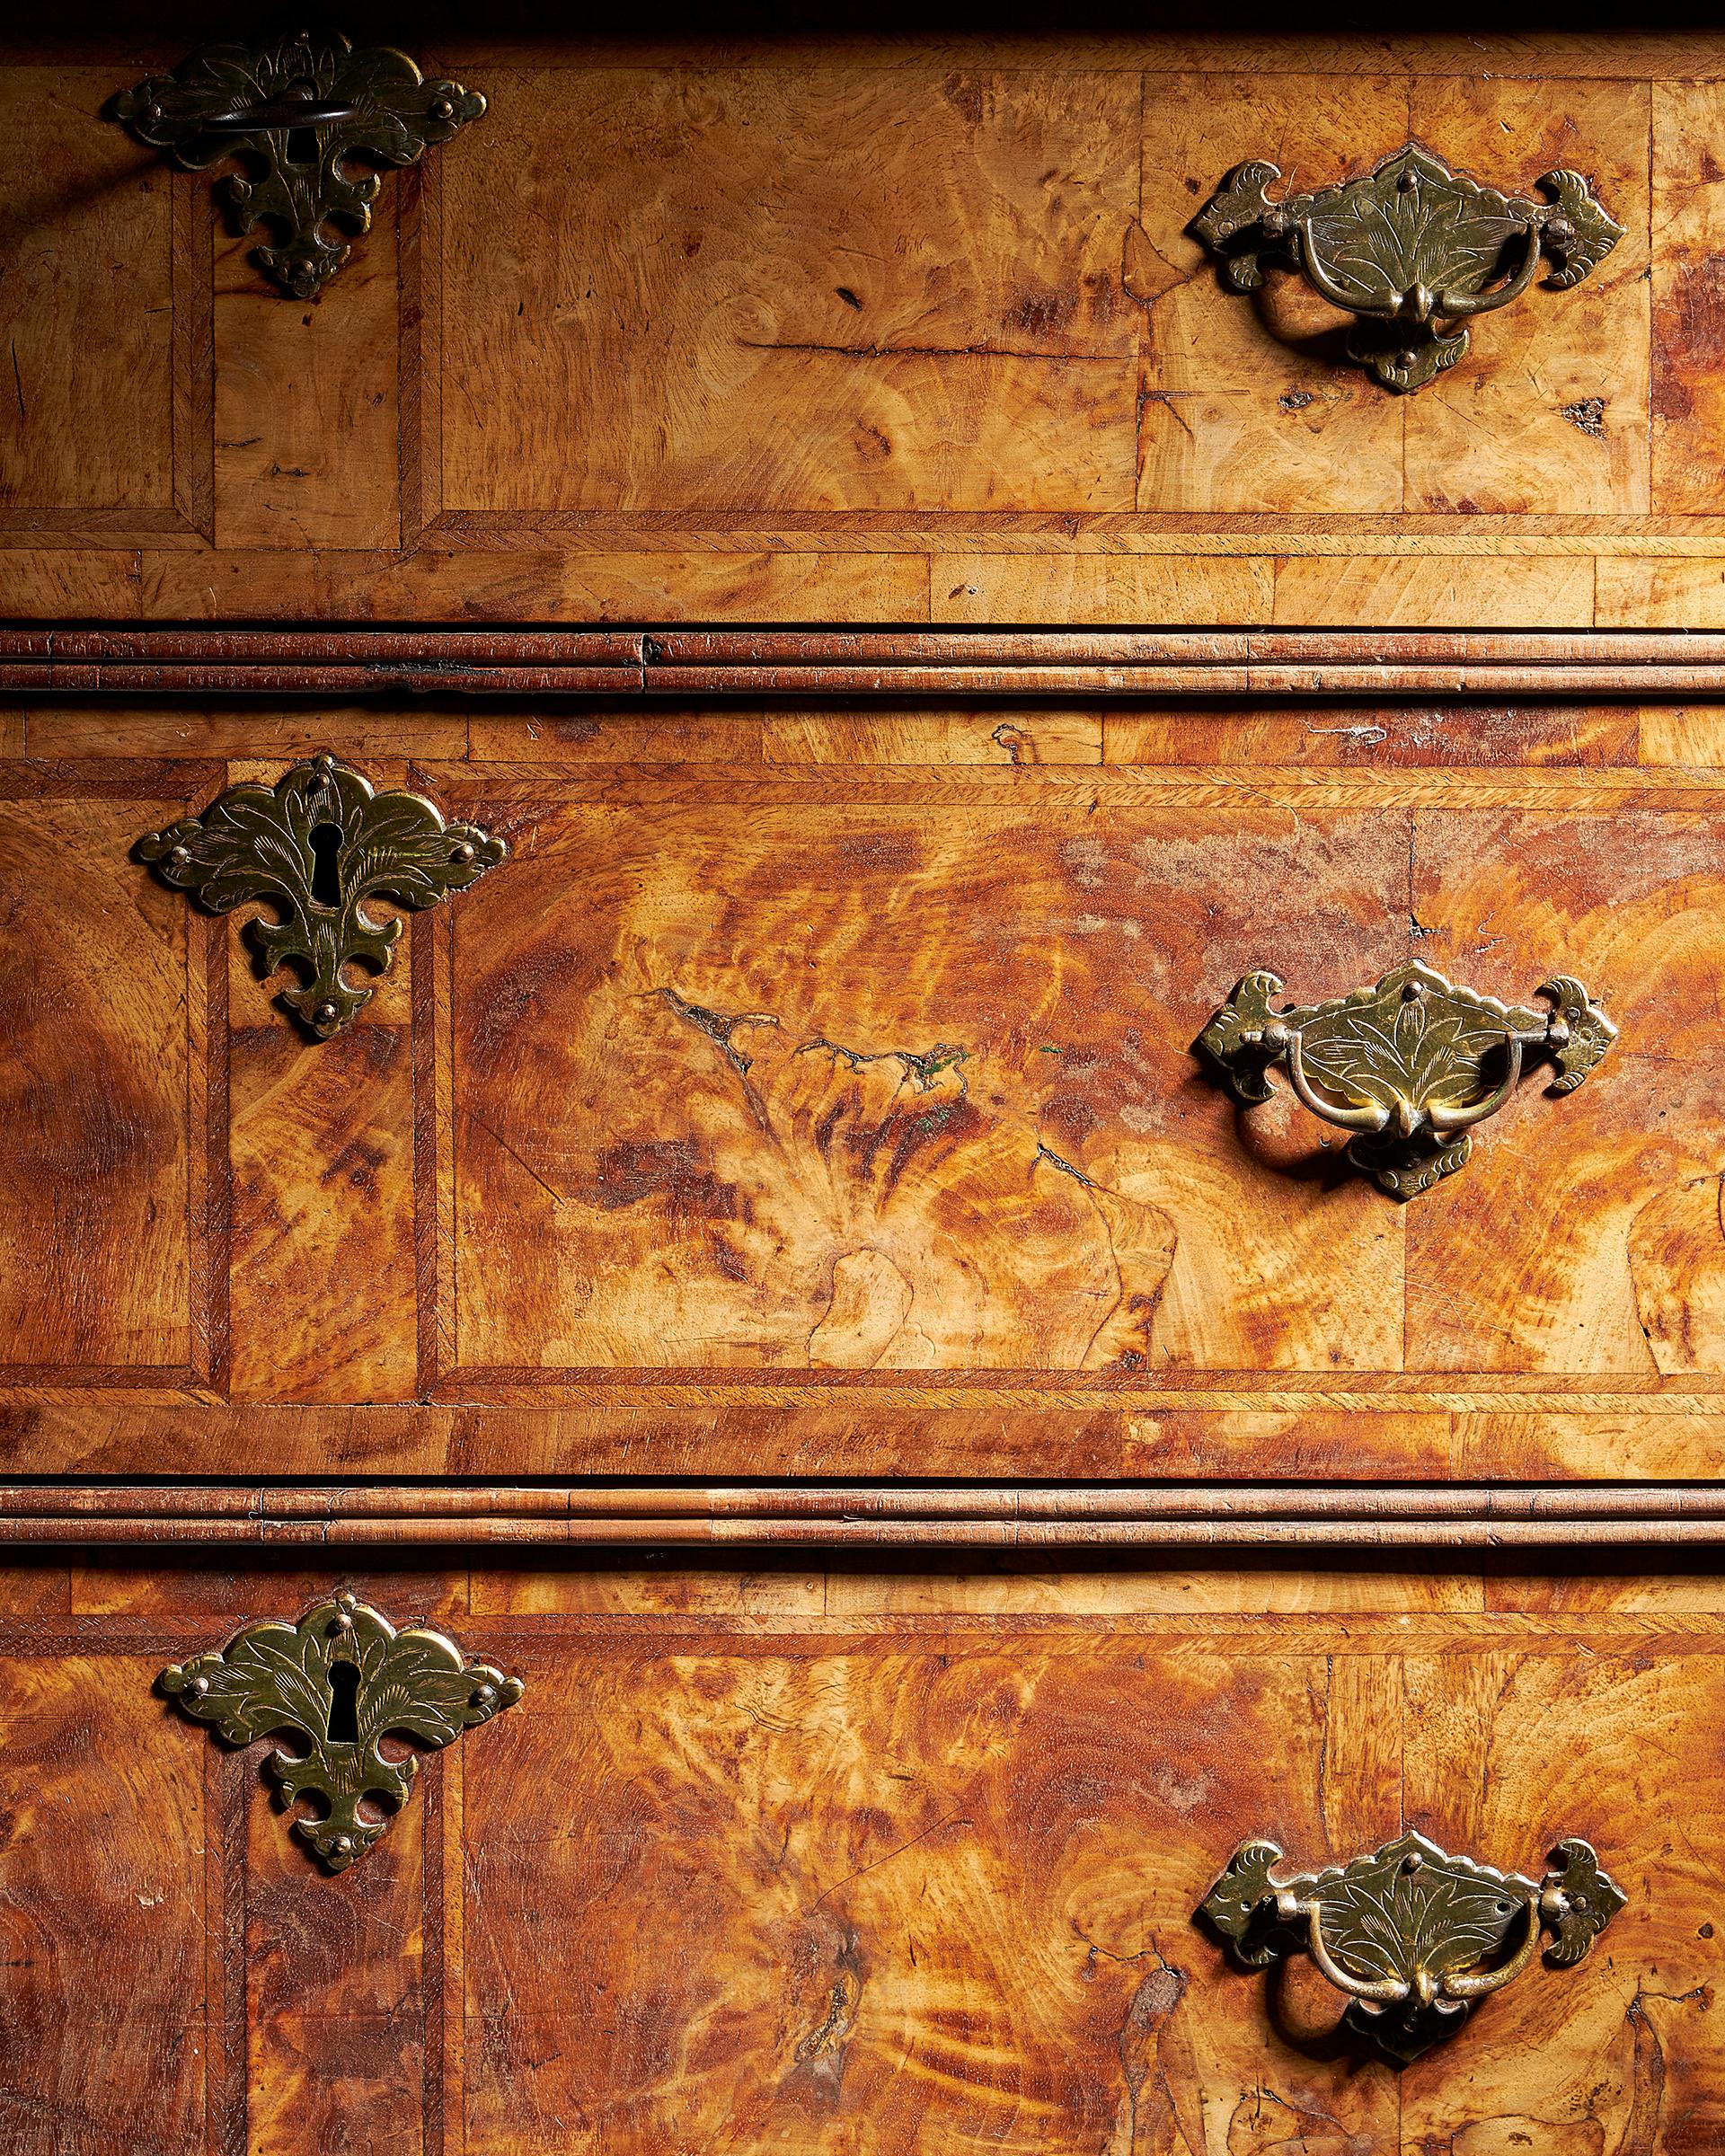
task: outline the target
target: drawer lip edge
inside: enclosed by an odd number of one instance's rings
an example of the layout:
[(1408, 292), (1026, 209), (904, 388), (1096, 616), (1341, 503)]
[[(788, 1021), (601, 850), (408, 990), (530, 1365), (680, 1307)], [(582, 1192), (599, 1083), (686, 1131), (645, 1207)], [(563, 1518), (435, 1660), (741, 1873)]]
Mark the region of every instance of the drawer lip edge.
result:
[(202, 624), (126, 629), (17, 623), (0, 627), (0, 691), (109, 695), (392, 692), (469, 695), (547, 694), (633, 698), (661, 694), (747, 698), (781, 694), (1062, 694), (1089, 697), (1348, 694), (1725, 694), (1725, 634), (1703, 631), (1270, 630), (1181, 628), (1150, 631), (631, 626), (358, 627), (339, 623), (290, 629)]
[(1518, 1551), (1725, 1546), (1725, 1483), (1352, 1484), (1349, 1483), (870, 1484), (509, 1483), (118, 1483), (81, 1480), (0, 1484), (0, 1544), (290, 1545), (444, 1543), (550, 1547), (740, 1548), (781, 1545), (837, 1549), (933, 1546), (1055, 1550)]

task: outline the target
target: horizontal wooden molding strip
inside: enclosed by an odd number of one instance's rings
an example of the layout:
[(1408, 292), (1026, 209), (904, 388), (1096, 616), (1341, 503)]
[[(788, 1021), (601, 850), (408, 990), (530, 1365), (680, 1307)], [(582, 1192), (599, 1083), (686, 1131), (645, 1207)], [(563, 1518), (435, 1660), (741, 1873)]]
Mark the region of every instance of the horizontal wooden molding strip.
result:
[(889, 1547), (929, 1545), (1056, 1549), (1516, 1551), (1725, 1545), (1725, 1485), (1365, 1486), (1305, 1485), (661, 1487), (388, 1485), (225, 1487), (34, 1483), (0, 1486), (0, 1542), (14, 1544), (425, 1544)]
[(116, 694), (410, 694), (730, 696), (1004, 694), (1073, 696), (1544, 695), (1725, 696), (1725, 635), (1695, 632), (1191, 631), (531, 630), (211, 629), (0, 629), (0, 691)]

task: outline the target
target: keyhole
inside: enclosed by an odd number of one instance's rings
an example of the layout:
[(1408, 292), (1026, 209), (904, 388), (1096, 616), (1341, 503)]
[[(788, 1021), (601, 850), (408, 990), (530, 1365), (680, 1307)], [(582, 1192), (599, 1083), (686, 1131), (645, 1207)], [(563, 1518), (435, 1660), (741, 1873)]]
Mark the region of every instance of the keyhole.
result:
[[(317, 162), (319, 151), (318, 138), (315, 129), (309, 128), (291, 128), (286, 131), (285, 152), (288, 161), (297, 165), (314, 164)], [(316, 84), (308, 77), (302, 77), (286, 87), (280, 102), (293, 100), (310, 103), (315, 102), (317, 95)]]
[(344, 835), (338, 825), (324, 823), (314, 826), (309, 835), (314, 859), (311, 894), (314, 902), (334, 908), (341, 904), (341, 889), (338, 862)]
[(327, 1737), (332, 1743), (357, 1743), (358, 1739), (357, 1704), (359, 1672), (356, 1665), (347, 1661), (336, 1661), (331, 1665), (328, 1674), (331, 1699), (327, 1719)]

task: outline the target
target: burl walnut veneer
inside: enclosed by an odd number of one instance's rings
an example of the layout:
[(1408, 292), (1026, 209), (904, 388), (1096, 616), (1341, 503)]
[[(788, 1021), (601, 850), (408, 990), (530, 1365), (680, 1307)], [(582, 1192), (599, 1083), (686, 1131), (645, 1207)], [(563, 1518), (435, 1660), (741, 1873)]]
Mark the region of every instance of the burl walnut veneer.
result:
[[(263, 27), (198, 6), (9, 22), (0, 39), (0, 2152), (8, 2156), (553, 2156), (723, 2150), (734, 2156), (1696, 2156), (1725, 2146), (1725, 1213), (1724, 38), (1715, 30), (1387, 20), (1370, 28), (650, 21), (449, 4), (337, 27), (403, 47), (463, 122), (381, 182), (349, 256), (305, 299), (116, 95)], [(1405, 280), (1383, 232), (1347, 272), (1287, 228), (1194, 231), (1213, 197), (1325, 202), (1381, 180), (1386, 231), (1455, 182), (1491, 256)], [(1384, 277), (1422, 381), (1322, 296)], [(1413, 1194), (1383, 1188), (1360, 1140), (1414, 1148)]]

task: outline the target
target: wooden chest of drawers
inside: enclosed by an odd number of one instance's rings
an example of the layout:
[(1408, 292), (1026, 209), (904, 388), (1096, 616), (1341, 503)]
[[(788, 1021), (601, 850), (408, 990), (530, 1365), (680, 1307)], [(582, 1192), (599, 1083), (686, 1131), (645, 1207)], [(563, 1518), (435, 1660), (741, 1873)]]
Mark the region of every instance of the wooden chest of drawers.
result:
[(6, 314), (18, 414), (0, 458), (0, 2149), (8, 2156), (547, 2156), (571, 2149), (1188, 2156), (1688, 2156), (1725, 2145), (1718, 1993), (1725, 1780), (1725, 536), (1714, 529), (1723, 38), (1429, 35), (561, 33), (454, 10), (397, 99), (431, 145), (354, 215), (258, 261), (194, 171), (156, 155), (203, 24), (44, 29), (0, 48)]

